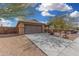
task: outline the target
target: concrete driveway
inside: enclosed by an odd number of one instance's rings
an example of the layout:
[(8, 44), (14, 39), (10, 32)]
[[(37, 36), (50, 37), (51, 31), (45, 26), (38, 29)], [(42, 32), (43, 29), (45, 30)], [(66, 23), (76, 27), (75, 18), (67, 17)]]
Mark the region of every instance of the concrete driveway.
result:
[(26, 37), (30, 38), (31, 40), (32, 41), (43, 51), (48, 55), (51, 56), (79, 56), (79, 38), (77, 38), (73, 41), (72, 41), (65, 39), (57, 37), (50, 35), (47, 33), (40, 33), (36, 34), (26, 34)]
[(1, 37), (0, 35), (0, 56), (43, 56), (47, 54), (44, 53), (34, 44), (26, 37), (24, 36), (26, 35), (21, 35), (19, 36), (15, 36), (7, 37), (9, 36), (5, 37)]

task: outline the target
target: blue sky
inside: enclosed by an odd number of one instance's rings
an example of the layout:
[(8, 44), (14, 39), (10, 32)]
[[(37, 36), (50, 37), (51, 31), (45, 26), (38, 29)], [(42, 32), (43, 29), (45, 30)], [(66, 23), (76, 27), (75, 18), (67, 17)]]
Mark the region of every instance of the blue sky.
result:
[[(62, 15), (62, 14), (69, 14), (70, 17), (79, 17), (79, 3), (49, 3), (49, 4), (45, 4), (45, 3), (36, 3), (36, 4), (34, 4), (31, 7), (29, 7), (28, 12), (30, 11), (30, 12), (33, 12), (34, 14), (29, 16), (26, 16), (26, 19), (30, 20), (30, 19), (35, 19), (38, 20), (40, 22), (46, 23), (47, 21), (50, 20), (51, 18), (54, 18), (55, 16)], [(9, 25), (9, 26), (16, 26), (17, 23), (17, 18), (11, 18), (11, 20), (7, 21), (4, 22), (7, 23), (7, 24), (4, 25)], [(0, 8), (4, 8), (5, 7), (5, 4), (0, 4)], [(26, 11), (27, 11), (27, 10)], [(4, 20), (3, 20), (4, 21)], [(1, 22), (0, 23), (1, 23)], [(9, 22), (9, 23), (8, 23)]]
[(75, 10), (79, 11), (79, 3), (66, 3), (70, 6), (72, 6), (73, 10)]
[[(50, 10), (48, 11), (49, 13), (55, 15), (55, 16), (62, 15), (62, 14), (73, 14), (75, 12), (79, 14), (78, 12), (79, 11), (79, 3), (66, 3), (67, 6), (71, 8), (71, 10), (64, 10), (64, 11), (61, 11), (60, 9), (56, 9), (54, 8), (54, 10)], [(49, 19), (51, 19), (52, 17), (54, 17), (54, 16), (43, 16), (41, 13), (42, 11), (37, 10), (36, 8), (42, 8), (38, 6), (43, 4), (36, 4), (36, 6), (32, 7), (33, 10), (34, 10), (34, 15), (31, 16), (29, 17), (27, 17), (28, 19), (37, 19), (38, 21), (41, 21), (41, 22), (47, 22)], [(52, 3), (55, 4), (55, 3)], [(65, 7), (65, 6), (63, 8)], [(52, 4), (51, 4), (52, 5)], [(59, 4), (60, 5), (60, 4)], [(62, 4), (63, 5), (63, 4)], [(58, 6), (58, 5), (57, 6)], [(61, 6), (60, 6), (61, 7)]]

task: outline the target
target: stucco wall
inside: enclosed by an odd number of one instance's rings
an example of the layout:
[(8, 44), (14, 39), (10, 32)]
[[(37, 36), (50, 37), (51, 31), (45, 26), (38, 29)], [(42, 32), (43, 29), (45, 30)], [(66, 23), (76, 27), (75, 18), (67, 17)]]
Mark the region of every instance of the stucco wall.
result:
[(14, 27), (15, 28), (11, 27), (0, 27), (0, 34), (10, 34), (17, 33), (17, 29)]

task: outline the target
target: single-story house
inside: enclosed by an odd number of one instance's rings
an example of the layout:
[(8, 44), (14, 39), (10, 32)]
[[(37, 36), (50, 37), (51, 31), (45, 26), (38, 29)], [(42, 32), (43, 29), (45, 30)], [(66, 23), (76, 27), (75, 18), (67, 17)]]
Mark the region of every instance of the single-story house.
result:
[(45, 24), (37, 22), (39, 21), (29, 20), (31, 21), (19, 21), (16, 27), (17, 28), (17, 32), (20, 34), (26, 34), (39, 33), (45, 32), (45, 30), (49, 27)]
[[(38, 22), (38, 21), (34, 19), (32, 20), (27, 20), (21, 17), (19, 17), (19, 21), (16, 26), (17, 27), (6, 27), (1, 25), (0, 28), (0, 34), (9, 34), (13, 33), (22, 34), (26, 34), (37, 33), (41, 33), (46, 31), (47, 28), (48, 30), (48, 26), (46, 24)], [(25, 20), (26, 20), (26, 21), (25, 22)]]

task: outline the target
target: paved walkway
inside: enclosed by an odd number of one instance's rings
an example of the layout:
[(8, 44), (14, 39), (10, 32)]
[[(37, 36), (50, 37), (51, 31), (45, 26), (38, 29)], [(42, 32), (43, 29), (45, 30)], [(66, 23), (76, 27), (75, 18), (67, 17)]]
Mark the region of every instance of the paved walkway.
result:
[(51, 56), (77, 56), (78, 55), (79, 57), (79, 38), (78, 38), (74, 41), (72, 41), (65, 39), (57, 37), (53, 37), (55, 36), (50, 35), (47, 33), (42, 33), (38, 34), (27, 34), (29, 35), (26, 34), (27, 37), (31, 39), (31, 41), (32, 41), (43, 51), (48, 55)]
[(2, 38), (4, 37), (0, 37), (0, 56), (43, 56), (47, 54), (45, 54), (34, 44), (26, 37), (24, 36), (26, 35), (22, 35), (20, 36), (15, 36), (7, 37), (9, 36)]

